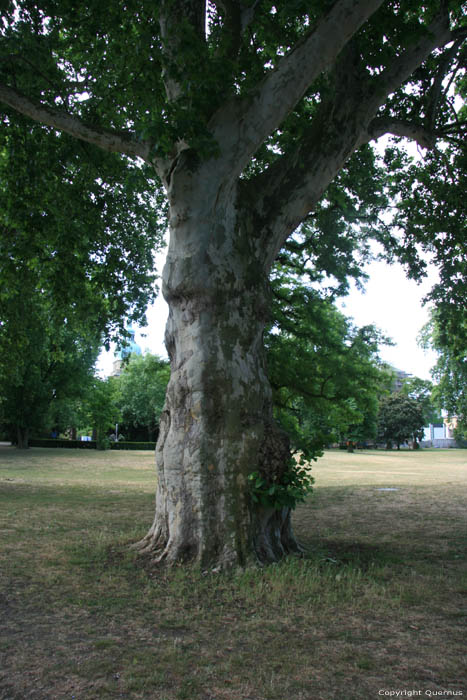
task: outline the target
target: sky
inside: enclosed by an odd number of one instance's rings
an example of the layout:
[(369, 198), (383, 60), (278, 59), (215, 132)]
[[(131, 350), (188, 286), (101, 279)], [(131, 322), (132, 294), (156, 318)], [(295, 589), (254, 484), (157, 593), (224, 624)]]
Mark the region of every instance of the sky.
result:
[(426, 352), (418, 346), (417, 338), (422, 328), (429, 319), (429, 305), (423, 306), (423, 299), (437, 280), (436, 270), (430, 267), (428, 276), (420, 284), (407, 278), (403, 267), (399, 264), (390, 265), (383, 262), (373, 262), (367, 266), (366, 271), (370, 276), (363, 293), (353, 287), (351, 293), (341, 301), (340, 307), (345, 314), (353, 318), (357, 327), (372, 323), (395, 342), (395, 346), (381, 346), (380, 355), (383, 360), (396, 368), (423, 379), (431, 379), (430, 370), (436, 362), (437, 355), (433, 351)]
[[(380, 356), (383, 360), (396, 368), (423, 379), (431, 379), (430, 369), (435, 364), (436, 356), (433, 352), (424, 352), (417, 344), (417, 337), (422, 327), (428, 321), (428, 307), (423, 307), (422, 300), (436, 280), (436, 273), (433, 269), (427, 278), (420, 284), (407, 278), (401, 265), (397, 264), (389, 265), (383, 262), (372, 262), (365, 268), (370, 277), (363, 293), (353, 287), (350, 294), (338, 304), (345, 315), (352, 317), (357, 326), (374, 324), (395, 342), (395, 346), (381, 346)], [(167, 308), (161, 294), (147, 313), (148, 326), (140, 330), (135, 327), (135, 338), (142, 350), (167, 357), (163, 341)], [(112, 371), (113, 350), (101, 354), (98, 364), (98, 368), (101, 374), (108, 375)], [(158, 258), (158, 273), (160, 274), (163, 262), (163, 256)]]

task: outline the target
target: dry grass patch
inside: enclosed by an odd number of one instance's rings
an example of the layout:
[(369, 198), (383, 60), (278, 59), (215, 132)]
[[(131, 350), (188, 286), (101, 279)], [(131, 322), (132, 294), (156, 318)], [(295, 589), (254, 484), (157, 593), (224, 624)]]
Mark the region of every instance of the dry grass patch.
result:
[(414, 453), (329, 453), (315, 465), (315, 496), (297, 510), (294, 527), (310, 553), (304, 560), (293, 559), (269, 568), (206, 575), (186, 567), (148, 572), (124, 544), (144, 534), (152, 518), (154, 480), (152, 453), (94, 453), (36, 448), (24, 455), (12, 450), (0, 451), (1, 583), (0, 699), (4, 700), (125, 698), (167, 700), (329, 700), (379, 698), (381, 689), (467, 693), (465, 639), (467, 612), (466, 451), (445, 451)]

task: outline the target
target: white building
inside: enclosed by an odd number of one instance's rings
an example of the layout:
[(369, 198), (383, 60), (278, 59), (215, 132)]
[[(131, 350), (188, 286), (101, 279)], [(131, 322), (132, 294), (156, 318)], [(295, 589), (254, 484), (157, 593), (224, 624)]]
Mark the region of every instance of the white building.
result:
[(424, 436), (421, 445), (425, 447), (434, 447), (443, 448), (456, 447), (457, 445), (454, 436), (454, 431), (457, 425), (457, 420), (456, 416), (451, 418), (444, 418), (443, 423), (431, 424), (427, 427), (424, 428)]

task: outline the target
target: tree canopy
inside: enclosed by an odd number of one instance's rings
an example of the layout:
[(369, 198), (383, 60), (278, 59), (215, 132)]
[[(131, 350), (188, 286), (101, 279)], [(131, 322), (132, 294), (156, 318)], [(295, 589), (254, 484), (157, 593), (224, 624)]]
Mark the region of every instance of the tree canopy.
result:
[(293, 447), (301, 452), (308, 459), (313, 459), (330, 443), (349, 439), (359, 441), (376, 438), (376, 425), (379, 396), (389, 384), (390, 376), (378, 355), (381, 344), (389, 342), (374, 326), (357, 328), (340, 312), (330, 298), (300, 281), (285, 266), (277, 267), (272, 283), (273, 295), (273, 324), (266, 340), (268, 370), (272, 387), (276, 418), (291, 437)]
[[(467, 439), (467, 322), (465, 310), (462, 314), (460, 309), (452, 316), (444, 317), (444, 305), (433, 312), (430, 323), (425, 327), (423, 334), (423, 343), (436, 351), (439, 356), (433, 370), (433, 376), (436, 382), (433, 391), (433, 399), (439, 410), (444, 409), (450, 417), (456, 417), (457, 421), (456, 436), (463, 439)], [(450, 329), (449, 324), (456, 319), (456, 327)]]
[(391, 394), (382, 399), (379, 407), (378, 428), (378, 437), (382, 442), (386, 442), (387, 446), (391, 447), (392, 443), (396, 443), (398, 450), (401, 444), (409, 440), (413, 440), (414, 446), (423, 435), (423, 428), (425, 421), (422, 403), (401, 392)]
[(0, 418), (20, 448), (28, 448), (29, 431), (50, 428), (51, 416), (57, 404), (65, 399), (78, 398), (84, 394), (91, 380), (101, 341), (100, 335), (84, 323), (76, 323), (74, 319), (58, 319), (50, 296), (37, 287), (35, 275), (25, 267), (17, 278), (15, 288), (10, 284), (5, 292), (0, 293)]
[(121, 419), (127, 430), (133, 428), (145, 429), (144, 440), (153, 441), (157, 435), (159, 419), (163, 409), (166, 390), (170, 374), (169, 363), (155, 355), (147, 353), (141, 356), (131, 355), (118, 380), (118, 391), (119, 395), (117, 401), (121, 414)]
[(34, 273), (39, 287), (47, 291), (57, 316), (81, 318), (84, 322), (92, 319), (95, 330), (108, 338), (122, 328), (124, 319), (133, 317), (143, 322), (147, 304), (155, 297), (154, 253), (161, 246), (162, 232), (159, 213), (148, 192), (150, 180), (143, 168), (39, 125), (35, 125), (16, 114), (3, 116), (0, 132), (0, 225), (2, 233), (0, 270), (4, 296), (9, 290), (10, 280), (20, 278), (24, 267)]
[(430, 423), (438, 422), (440, 419), (439, 409), (435, 405), (433, 397), (434, 386), (432, 382), (428, 380), (424, 380), (417, 377), (410, 377), (404, 380), (401, 390), (401, 393), (417, 401), (423, 410), (424, 424), (426, 426)]

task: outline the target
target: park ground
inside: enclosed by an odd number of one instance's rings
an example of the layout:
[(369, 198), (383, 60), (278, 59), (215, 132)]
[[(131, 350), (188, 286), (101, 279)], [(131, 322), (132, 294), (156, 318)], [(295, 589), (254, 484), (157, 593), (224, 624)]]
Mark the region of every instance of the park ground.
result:
[(0, 699), (5, 700), (93, 700), (99, 698), (174, 700), (358, 700), (399, 697), (467, 697), (467, 510), (467, 450), (383, 452), (329, 452), (312, 467), (316, 481), (314, 495), (295, 512), (295, 532), (306, 547), (308, 556), (262, 569), (252, 568), (227, 574), (198, 572), (188, 567), (151, 571), (128, 549), (128, 543), (145, 534), (153, 515), (155, 477), (152, 452), (101, 452), (37, 448), (24, 452), (0, 446)]

